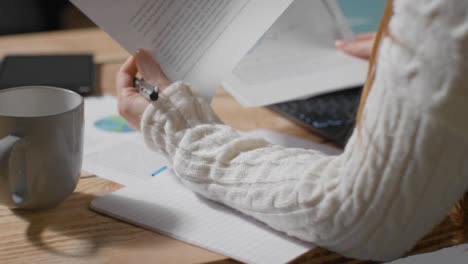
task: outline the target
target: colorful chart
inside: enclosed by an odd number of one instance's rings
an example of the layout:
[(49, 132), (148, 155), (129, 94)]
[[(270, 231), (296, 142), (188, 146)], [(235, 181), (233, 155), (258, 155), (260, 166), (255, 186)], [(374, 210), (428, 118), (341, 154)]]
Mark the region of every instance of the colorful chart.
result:
[(125, 119), (119, 116), (114, 116), (110, 117), (107, 117), (99, 120), (94, 123), (94, 125), (97, 129), (109, 132), (126, 133), (134, 132), (135, 130), (131, 129), (128, 125)]

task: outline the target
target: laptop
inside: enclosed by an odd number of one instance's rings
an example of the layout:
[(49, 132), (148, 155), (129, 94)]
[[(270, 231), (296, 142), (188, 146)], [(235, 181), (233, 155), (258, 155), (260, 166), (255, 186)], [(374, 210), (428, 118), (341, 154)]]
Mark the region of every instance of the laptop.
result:
[[(312, 132), (332, 142), (341, 147), (345, 146), (354, 128), (362, 90), (361, 86), (313, 97), (303, 100), (292, 101), (268, 106), (272, 110), (308, 129)], [(356, 0), (352, 1), (344, 0), (337, 0), (354, 33), (358, 34), (362, 33), (373, 32), (377, 30), (386, 2), (385, 0)]]
[(280, 103), (268, 106), (268, 108), (293, 121), (299, 125), (324, 138), (332, 142), (341, 147), (345, 146), (354, 128), (362, 90), (362, 86), (352, 88), (305, 99)]

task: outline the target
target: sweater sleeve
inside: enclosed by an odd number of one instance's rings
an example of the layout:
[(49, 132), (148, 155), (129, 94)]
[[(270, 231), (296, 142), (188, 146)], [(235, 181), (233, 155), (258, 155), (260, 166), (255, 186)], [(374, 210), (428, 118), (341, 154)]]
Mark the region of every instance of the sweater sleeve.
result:
[(146, 143), (155, 150), (165, 153), (172, 162), (175, 173), (187, 187), (207, 198), (221, 202), (261, 221), (275, 229), (353, 258), (380, 260), (389, 260), (399, 257), (412, 248), (414, 244), (440, 222), (468, 187), (468, 125), (465, 121), (468, 111), (467, 49), (468, 45), (468, 2), (464, 0), (396, 0), (395, 13), (390, 26), (391, 38), (385, 38), (380, 49), (376, 79), (365, 108), (361, 127), (354, 132), (343, 154), (336, 156), (327, 156), (317, 151), (285, 148), (262, 140), (241, 137), (230, 127), (222, 123), (210, 107), (197, 99), (186, 84), (178, 81), (164, 91), (158, 101), (148, 107), (144, 113), (141, 126)]

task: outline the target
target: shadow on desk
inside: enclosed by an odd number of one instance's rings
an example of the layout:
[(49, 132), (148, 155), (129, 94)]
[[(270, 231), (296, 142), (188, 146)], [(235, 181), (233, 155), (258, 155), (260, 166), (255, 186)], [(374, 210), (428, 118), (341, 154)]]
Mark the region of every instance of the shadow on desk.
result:
[[(81, 258), (96, 255), (99, 249), (106, 247), (111, 247), (117, 243), (125, 243), (126, 249), (142, 246), (148, 241), (142, 240), (141, 231), (126, 223), (115, 221), (109, 218), (95, 213), (88, 209), (90, 202), (98, 196), (79, 192), (75, 192), (56, 208), (50, 210), (35, 212), (20, 210), (13, 210), (14, 214), (29, 223), (25, 233), (26, 238), (29, 242), (40, 250), (62, 257), (73, 258)], [(167, 215), (167, 212), (162, 211), (160, 212)], [(171, 221), (176, 225), (177, 221)], [(63, 242), (69, 240), (70, 243)]]
[[(63, 263), (65, 259), (74, 259), (81, 263), (80, 258), (109, 263), (130, 263), (143, 260), (151, 261), (152, 257), (163, 254), (158, 248), (174, 248), (168, 254), (179, 254), (193, 247), (180, 247), (181, 243), (150, 232), (96, 213), (88, 209), (90, 202), (97, 197), (116, 190), (122, 186), (94, 177), (86, 178), (82, 177), (75, 192), (56, 208), (48, 211), (34, 212), (15, 210), (11, 211), (15, 216), (8, 216), (9, 209), (4, 209), (3, 217), (4, 229), (2, 233), (4, 260), (15, 258), (22, 263), (27, 262), (26, 259), (37, 260), (41, 258), (47, 263), (57, 260)], [(429, 234), (419, 242), (409, 255), (430, 252), (457, 244), (452, 241), (460, 230), (447, 217)], [(290, 263), (298, 264), (309, 263), (358, 264), (375, 262), (353, 260), (321, 248), (316, 248), (294, 260)], [(239, 262), (231, 259), (226, 259), (215, 263), (231, 264)], [(27, 243), (22, 243), (20, 236), (24, 236)], [(180, 223), (174, 221), (175, 228)], [(17, 221), (12, 218), (19, 218), (23, 221)], [(108, 252), (103, 255), (99, 252)], [(161, 213), (168, 213), (163, 210)]]
[[(99, 223), (95, 223), (94, 219), (82, 216), (88, 216), (87, 211), (87, 206), (82, 203), (90, 203), (97, 196), (75, 192), (65, 201), (55, 208), (50, 210), (37, 212), (20, 210), (13, 210), (14, 214), (29, 223), (25, 233), (26, 238), (35, 246), (41, 249), (57, 255), (71, 257), (80, 257), (95, 254), (101, 245), (106, 242), (106, 237), (102, 237), (94, 232), (92, 236), (87, 235), (90, 227), (95, 226), (99, 227)], [(51, 233), (60, 236), (62, 235), (75, 240), (81, 240), (87, 245), (81, 252), (68, 252), (58, 248), (53, 247), (55, 238)]]

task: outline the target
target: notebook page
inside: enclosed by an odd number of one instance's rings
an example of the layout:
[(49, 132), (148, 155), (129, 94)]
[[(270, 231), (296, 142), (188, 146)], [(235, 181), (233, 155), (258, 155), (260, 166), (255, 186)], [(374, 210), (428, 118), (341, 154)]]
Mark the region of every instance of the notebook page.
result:
[(442, 263), (459, 264), (464, 264), (468, 263), (468, 244), (463, 244), (455, 246), (446, 248), (436, 251), (428, 253), (409, 256), (401, 259), (390, 262), (387, 264), (438, 264)]
[(92, 209), (111, 216), (151, 230), (156, 231), (187, 242), (222, 254), (247, 263), (285, 263), (315, 247), (313, 244), (307, 243), (291, 238), (284, 234), (270, 229), (266, 225), (226, 207), (198, 196), (181, 185), (171, 171), (167, 170), (157, 176), (151, 184), (129, 187), (96, 199), (91, 204)]

